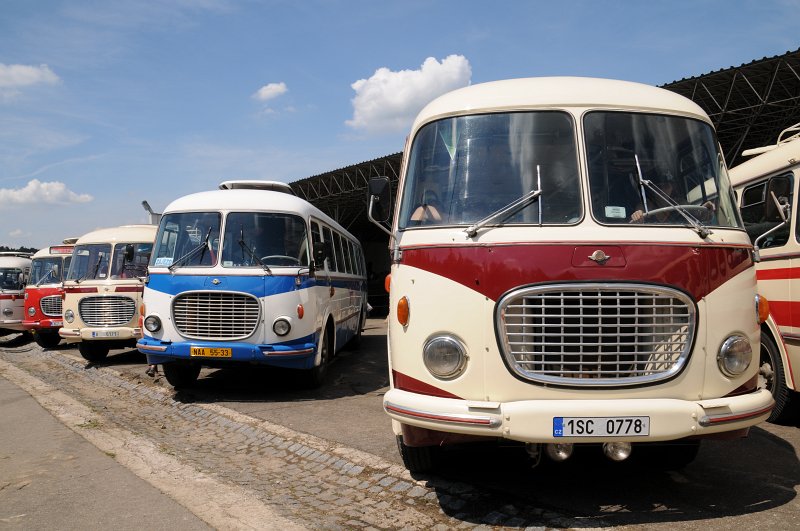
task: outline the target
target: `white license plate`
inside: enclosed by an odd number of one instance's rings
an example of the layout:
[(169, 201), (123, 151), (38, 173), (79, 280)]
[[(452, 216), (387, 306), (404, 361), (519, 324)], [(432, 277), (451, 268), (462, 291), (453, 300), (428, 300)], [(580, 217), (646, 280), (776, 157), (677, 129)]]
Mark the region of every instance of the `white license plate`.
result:
[(629, 416), (625, 417), (553, 417), (553, 437), (616, 437), (645, 436), (649, 435), (649, 416)]
[(62, 327), (63, 325), (63, 321), (59, 320), (55, 320), (50, 322), (53, 327)]
[(117, 331), (93, 331), (92, 333), (92, 337), (107, 337), (105, 338), (114, 337), (119, 337), (121, 332)]

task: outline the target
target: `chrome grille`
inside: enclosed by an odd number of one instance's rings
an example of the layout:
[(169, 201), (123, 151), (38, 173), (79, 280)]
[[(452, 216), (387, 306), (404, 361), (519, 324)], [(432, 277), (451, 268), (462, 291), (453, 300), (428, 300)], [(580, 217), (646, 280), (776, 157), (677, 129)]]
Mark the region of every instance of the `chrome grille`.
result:
[(670, 288), (631, 284), (566, 284), (524, 288), (501, 298), (497, 314), (497, 324), (502, 351), (511, 370), (524, 379), (544, 383), (573, 386), (612, 386), (648, 383), (669, 378), (679, 372), (687, 361), (695, 332), (695, 305), (691, 298), (679, 291)]
[(49, 316), (61, 316), (62, 312), (62, 299), (60, 295), (55, 296), (51, 296), (43, 297), (40, 301), (40, 308), (43, 314)]
[(243, 293), (221, 292), (188, 292), (175, 297), (172, 308), (173, 321), (179, 332), (186, 337), (201, 339), (240, 339), (248, 337), (255, 331), (260, 319), (260, 304), (257, 298)]
[(79, 302), (79, 313), (81, 318), (84, 323), (90, 326), (107, 327), (124, 325), (128, 323), (133, 319), (136, 309), (136, 303), (132, 298), (121, 296), (92, 296), (83, 298)]

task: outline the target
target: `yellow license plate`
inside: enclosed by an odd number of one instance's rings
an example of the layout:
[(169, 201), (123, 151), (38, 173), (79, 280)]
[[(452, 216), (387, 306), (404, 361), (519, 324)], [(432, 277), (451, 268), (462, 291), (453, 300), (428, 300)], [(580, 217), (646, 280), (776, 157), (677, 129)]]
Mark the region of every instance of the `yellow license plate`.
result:
[(230, 348), (197, 347), (190, 347), (190, 355), (193, 357), (223, 357), (227, 358), (232, 357), (232, 349)]

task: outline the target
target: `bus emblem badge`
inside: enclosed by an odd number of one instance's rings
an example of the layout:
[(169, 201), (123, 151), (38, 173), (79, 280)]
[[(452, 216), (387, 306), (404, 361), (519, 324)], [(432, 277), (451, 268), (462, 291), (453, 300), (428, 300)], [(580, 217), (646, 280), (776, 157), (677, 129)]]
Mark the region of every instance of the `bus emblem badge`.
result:
[(222, 282), (219, 279), (215, 278), (212, 280), (212, 284), (217, 285), (218, 285)]
[(596, 262), (601, 265), (605, 264), (611, 257), (605, 254), (604, 251), (598, 249), (591, 254), (588, 258)]

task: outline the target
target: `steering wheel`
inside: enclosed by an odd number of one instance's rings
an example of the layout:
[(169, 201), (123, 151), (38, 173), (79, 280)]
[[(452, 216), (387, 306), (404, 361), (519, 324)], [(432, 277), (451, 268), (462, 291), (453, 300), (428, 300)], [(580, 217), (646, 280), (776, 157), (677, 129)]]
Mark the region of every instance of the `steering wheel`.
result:
[(300, 260), (295, 257), (284, 255), (269, 255), (260, 258), (260, 261), (270, 266), (270, 262), (274, 260), (290, 262), (289, 264), (272, 264), (275, 265), (300, 265)]
[(679, 212), (684, 211), (702, 222), (710, 221), (713, 215), (713, 210), (702, 205), (685, 205), (675, 206), (671, 205), (660, 208), (651, 210), (643, 215), (643, 219), (647, 219), (656, 216), (667, 214), (671, 217), (678, 216), (683, 219)]

